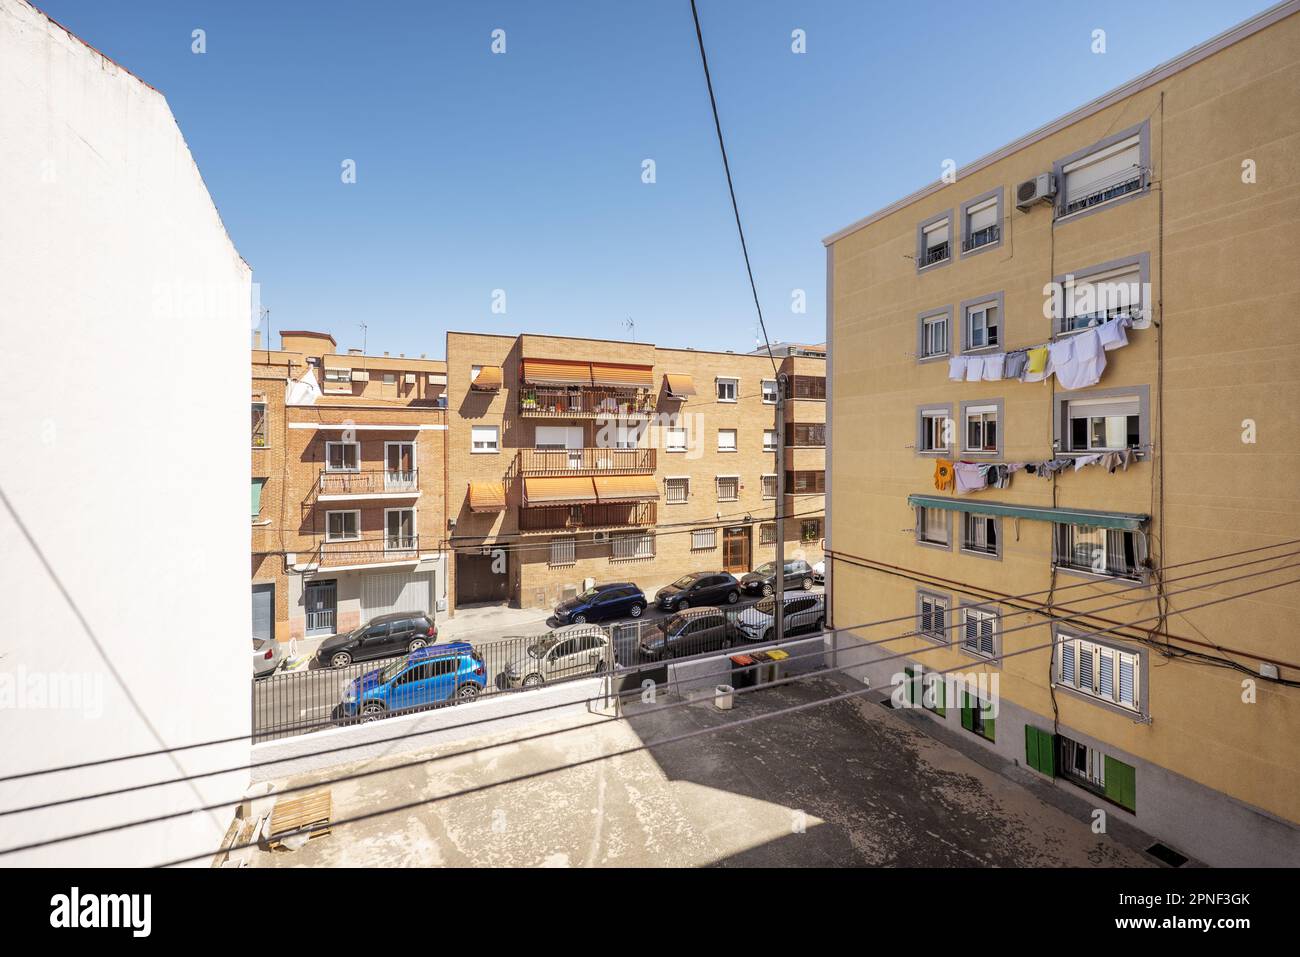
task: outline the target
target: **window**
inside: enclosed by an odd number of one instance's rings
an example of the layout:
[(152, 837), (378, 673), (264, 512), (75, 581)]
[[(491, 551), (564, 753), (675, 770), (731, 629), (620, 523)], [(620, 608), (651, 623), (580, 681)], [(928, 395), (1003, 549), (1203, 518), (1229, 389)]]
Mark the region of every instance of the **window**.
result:
[[(559, 451), (567, 449), (580, 450), (584, 445), (584, 431), (581, 426), (571, 427), (537, 426), (534, 432), (534, 448), (538, 450)], [(580, 465), (582, 456), (578, 455), (578, 461)]]
[(994, 296), (979, 300), (966, 302), (962, 306), (964, 341), (964, 351), (968, 352), (995, 348), (1002, 344), (1000, 333), (1003, 295), (999, 293)]
[(718, 501), (734, 501), (738, 499), (739, 495), (739, 478), (736, 476), (718, 476), (716, 479), (716, 489)]
[(1145, 537), (1139, 532), (1121, 529), (1092, 528), (1076, 525), (1056, 524), (1055, 557), (1057, 567), (1109, 577), (1136, 581), (1141, 579), (1141, 561), (1145, 556)]
[(495, 453), (499, 451), (499, 426), (473, 426), (471, 433), (471, 453)]
[(760, 545), (771, 545), (776, 543), (776, 527), (775, 523), (764, 523), (760, 525)]
[(923, 360), (945, 357), (949, 354), (949, 336), (951, 309), (946, 307), (943, 311), (919, 316), (918, 359)]
[(687, 433), (685, 429), (679, 428), (669, 428), (665, 430), (665, 451), (672, 452), (684, 452), (687, 448)]
[(1146, 186), (1146, 170), (1149, 152), (1146, 124), (1138, 128), (1123, 132), (1065, 158), (1054, 165), (1060, 190), (1056, 218), (1066, 217), (1143, 190)]
[(963, 634), (962, 647), (965, 651), (985, 657), (993, 657), (996, 653), (996, 636), (998, 615), (992, 611), (968, 607), (963, 609)]
[(794, 424), (792, 429), (793, 433), (793, 446), (798, 447), (825, 447), (825, 424)]
[(733, 403), (737, 401), (738, 391), (738, 379), (732, 378), (718, 378), (716, 382), (717, 401), (722, 402), (726, 402)]
[(330, 511), (326, 513), (326, 542), (354, 541), (360, 539), (360, 510), (349, 510), (347, 511)]
[(628, 533), (615, 533), (612, 538), (611, 547), (611, 560), (626, 560), (652, 558), (655, 553), (654, 538), (653, 534), (645, 532), (632, 532)]
[(826, 382), (825, 377), (805, 376), (792, 376), (788, 379), (787, 392), (787, 398), (804, 399), (826, 399)]
[(1140, 653), (1116, 646), (1080, 638), (1065, 630), (1057, 630), (1054, 684), (1127, 710), (1142, 712), (1142, 657)]
[(952, 446), (952, 437), (953, 425), (951, 416), (952, 406), (921, 407), (918, 411), (918, 425), (917, 452), (923, 454), (947, 454)]
[(962, 206), (962, 250), (964, 255), (998, 245), (1000, 237), (1002, 190), (999, 188), (967, 202)]
[(717, 548), (717, 530), (713, 528), (692, 531), (691, 546), (692, 550), (708, 550)]
[(801, 521), (801, 543), (808, 544), (818, 541), (822, 536), (822, 518), (814, 518)]
[(1067, 403), (1068, 450), (1082, 452), (1111, 451), (1140, 447), (1141, 441), (1139, 398), (1135, 395), (1108, 399), (1077, 400)]
[(961, 691), (962, 706), (961, 711), (961, 722), (963, 728), (983, 737), (991, 742), (995, 741), (995, 713), (989, 703), (966, 691)]
[(737, 431), (734, 429), (720, 429), (718, 432), (718, 451), (723, 452), (733, 452), (737, 451)]
[(762, 402), (765, 404), (776, 404), (778, 396), (778, 384), (776, 380), (762, 380), (761, 387)]
[(385, 550), (411, 550), (417, 547), (416, 518), (415, 510), (410, 508), (391, 508), (384, 511), (385, 533)]
[(672, 477), (665, 479), (665, 500), (667, 504), (682, 504), (687, 502), (689, 495), (689, 477)]
[(252, 448), (256, 449), (267, 447), (268, 427), (266, 412), (266, 403), (262, 401), (252, 401), (251, 406), (251, 432)]
[(951, 212), (947, 211), (921, 223), (918, 227), (918, 245), (917, 256), (918, 270), (948, 261), (951, 257), (950, 228)]
[(999, 433), (1000, 402), (993, 404), (962, 403), (963, 423), (963, 440), (962, 451), (970, 453), (997, 454), (1001, 449)]
[(918, 631), (922, 636), (948, 644), (947, 618), (950, 600), (947, 596), (931, 592), (918, 590), (917, 595), (917, 609)]
[(1000, 557), (1000, 519), (994, 516), (963, 513), (963, 532), (961, 546), (962, 550), (971, 553)]
[(262, 494), (268, 478), (252, 478), (251, 483), (251, 517), (255, 522), (260, 514)]
[(549, 565), (553, 567), (562, 566), (576, 565), (576, 537), (562, 537), (552, 539), (550, 545)]
[(951, 545), (951, 512), (943, 509), (923, 508), (917, 508), (917, 542), (925, 544), (937, 545), (947, 548)]
[(825, 494), (825, 473), (823, 469), (818, 471), (786, 471), (786, 490), (788, 494)]
[(775, 499), (778, 493), (777, 484), (778, 477), (775, 473), (761, 476), (762, 487), (761, 492), (763, 499)]
[(1131, 811), (1135, 810), (1136, 772), (1134, 767), (1100, 751), (1062, 735), (1059, 739), (1060, 745), (1060, 765), (1063, 777)]
[(1112, 318), (1127, 316), (1137, 321), (1144, 316), (1144, 259), (1140, 257), (1116, 268), (1056, 277), (1061, 291), (1061, 313), (1058, 323), (1058, 333), (1066, 333), (1099, 325)]
[(347, 368), (332, 368), (327, 366), (324, 371), (324, 381), (330, 383), (350, 383), (352, 380), (352, 370)]
[(359, 468), (360, 444), (355, 442), (332, 442), (326, 441), (326, 471), (358, 472)]
[(637, 425), (616, 424), (613, 440), (613, 449), (633, 449), (638, 448), (642, 427)]
[(773, 452), (777, 451), (777, 434), (776, 430), (764, 430), (763, 441), (763, 450), (766, 452)]

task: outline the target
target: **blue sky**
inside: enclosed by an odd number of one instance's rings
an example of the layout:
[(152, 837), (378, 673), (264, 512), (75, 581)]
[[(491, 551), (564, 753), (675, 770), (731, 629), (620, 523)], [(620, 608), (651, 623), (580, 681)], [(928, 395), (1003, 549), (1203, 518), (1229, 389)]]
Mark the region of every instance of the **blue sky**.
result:
[[(369, 351), (442, 356), (446, 329), (628, 337), (625, 318), (633, 317), (638, 341), (740, 351), (754, 348), (756, 323), (719, 157), (688, 2), (342, 2), (338, 0), (36, 0), (44, 11), (165, 94), (236, 245), (253, 267), (274, 327), (332, 331), (342, 348), (360, 345), (364, 321)], [(945, 157), (963, 165), (1271, 5), (1263, 0), (1152, 0), (1148, 2), (802, 2), (697, 0), (750, 251), (770, 335), (784, 341), (821, 341), (824, 315), (824, 236), (938, 177)], [(791, 53), (791, 31), (806, 31), (807, 53)], [(1091, 53), (1092, 30), (1106, 30), (1106, 54)], [(195, 28), (206, 30), (207, 53), (190, 52)], [(341, 163), (355, 160), (357, 183), (341, 183)], [(506, 53), (490, 52), (494, 29), (505, 30)], [(807, 313), (791, 311), (795, 289), (806, 290)], [(506, 314), (490, 311), (495, 289), (505, 290)], [(641, 182), (644, 159), (655, 160), (656, 183)]]

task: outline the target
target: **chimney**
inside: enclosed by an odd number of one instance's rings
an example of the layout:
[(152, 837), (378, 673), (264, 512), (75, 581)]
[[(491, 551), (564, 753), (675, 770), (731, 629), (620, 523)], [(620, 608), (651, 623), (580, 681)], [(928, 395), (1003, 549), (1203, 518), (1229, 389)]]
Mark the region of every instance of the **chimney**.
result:
[(354, 356), (359, 356), (363, 354), (361, 348), (348, 348), (348, 354)]
[(252, 348), (256, 350), (261, 348), (261, 334), (260, 330), (253, 331), (252, 344)]

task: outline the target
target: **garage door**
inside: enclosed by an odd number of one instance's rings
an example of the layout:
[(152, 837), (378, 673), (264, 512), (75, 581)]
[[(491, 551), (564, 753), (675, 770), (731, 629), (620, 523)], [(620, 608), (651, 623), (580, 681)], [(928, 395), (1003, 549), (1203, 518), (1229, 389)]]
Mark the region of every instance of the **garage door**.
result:
[(434, 572), (417, 573), (405, 572), (377, 573), (361, 576), (361, 600), (363, 621), (379, 615), (392, 612), (410, 612), (431, 614), (434, 607)]

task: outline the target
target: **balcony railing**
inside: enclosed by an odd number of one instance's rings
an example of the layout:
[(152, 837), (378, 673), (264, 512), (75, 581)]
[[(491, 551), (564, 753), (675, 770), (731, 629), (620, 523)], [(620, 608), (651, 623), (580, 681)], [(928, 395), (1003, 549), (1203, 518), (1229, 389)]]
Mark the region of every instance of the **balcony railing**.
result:
[(999, 226), (995, 224), (971, 233), (963, 242), (963, 251), (968, 252), (997, 241), (999, 237)]
[(526, 507), (519, 510), (519, 529), (524, 532), (556, 532), (646, 527), (655, 525), (657, 516), (657, 502), (642, 502), (640, 503)]
[(1144, 176), (1142, 168), (1134, 167), (1119, 171), (1097, 183), (1093, 184), (1087, 193), (1068, 198), (1060, 215), (1065, 216), (1140, 190), (1144, 187)]
[(642, 390), (623, 390), (610, 388), (576, 387), (567, 388), (525, 386), (520, 389), (519, 408), (520, 415), (526, 417), (561, 417), (565, 418), (584, 417), (645, 417), (654, 413), (654, 401), (650, 393)]
[(923, 266), (931, 265), (948, 259), (950, 252), (949, 242), (945, 241), (933, 246), (927, 248), (923, 255)]
[(317, 562), (321, 567), (409, 560), (417, 559), (419, 555), (419, 540), (417, 535), (385, 535), (377, 537), (371, 537), (346, 540), (321, 542), (318, 547)]
[(656, 449), (650, 448), (620, 449), (608, 448), (575, 448), (571, 449), (520, 449), (518, 453), (518, 470), (520, 475), (529, 476), (567, 475), (585, 472), (605, 474), (653, 474), (656, 467)]
[(417, 469), (395, 470), (336, 471), (326, 470), (320, 473), (319, 494), (325, 496), (403, 494), (420, 492), (419, 478)]

